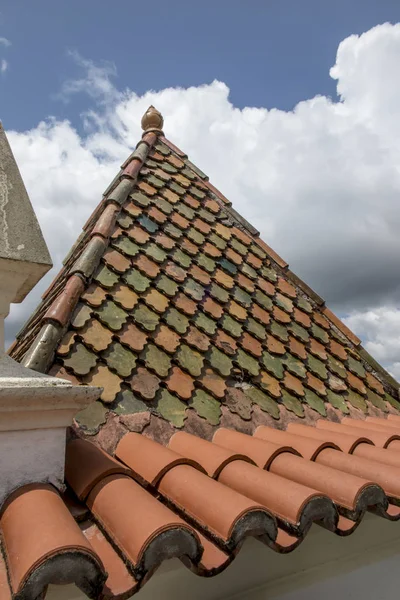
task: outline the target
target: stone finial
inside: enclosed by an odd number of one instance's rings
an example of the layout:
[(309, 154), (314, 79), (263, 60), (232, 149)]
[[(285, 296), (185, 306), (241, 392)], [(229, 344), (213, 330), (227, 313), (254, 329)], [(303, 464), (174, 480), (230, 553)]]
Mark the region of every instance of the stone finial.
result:
[(163, 118), (161, 114), (155, 107), (151, 105), (147, 110), (143, 116), (141, 122), (142, 129), (145, 131), (152, 130), (162, 130), (164, 122)]
[(10, 303), (21, 302), (41, 278), (53, 265), (45, 242), (14, 157), (3, 128), (0, 123), (0, 356), (3, 350), (3, 322), (9, 311)]

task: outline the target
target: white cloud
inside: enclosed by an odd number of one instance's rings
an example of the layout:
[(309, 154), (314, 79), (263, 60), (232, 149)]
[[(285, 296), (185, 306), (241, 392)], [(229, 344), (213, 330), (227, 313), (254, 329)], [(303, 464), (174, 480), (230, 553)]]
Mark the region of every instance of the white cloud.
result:
[(7, 71), (8, 67), (8, 62), (4, 59), (2, 59), (0, 63), (0, 72), (3, 74)]
[(0, 37), (0, 45), (2, 45), (6, 47), (8, 47), (12, 44), (11, 43), (8, 39), (4, 37)]
[[(400, 25), (383, 24), (359, 36), (350, 36), (339, 45), (331, 76), (336, 79), (340, 102), (321, 95), (302, 102), (290, 112), (269, 108), (236, 108), (229, 102), (229, 88), (222, 82), (186, 89), (168, 89), (139, 96), (130, 90), (119, 91), (113, 86), (114, 65), (106, 64), (99, 66), (74, 54), (85, 74), (80, 80), (66, 82), (61, 91), (64, 100), (77, 93), (89, 94), (91, 106), (84, 115), (85, 135), (80, 137), (70, 123), (49, 120), (26, 132), (10, 132), (9, 137), (56, 264), (75, 240), (83, 223), (100, 199), (101, 193), (140, 137), (140, 119), (149, 104), (153, 104), (164, 114), (166, 135), (188, 153), (190, 157), (232, 201), (236, 209), (258, 226), (264, 237), (331, 306), (342, 314), (357, 310), (358, 320), (353, 320), (355, 330), (372, 340), (379, 337), (384, 346), (388, 329), (383, 318), (378, 322), (379, 335), (374, 333), (369, 313), (390, 315), (398, 305), (400, 286), (399, 258), (400, 254), (400, 83), (398, 76), (400, 57)], [(27, 302), (13, 309), (10, 319), (11, 331), (33, 307), (39, 295), (36, 289)], [(388, 364), (400, 362), (400, 350), (387, 350), (381, 359)]]

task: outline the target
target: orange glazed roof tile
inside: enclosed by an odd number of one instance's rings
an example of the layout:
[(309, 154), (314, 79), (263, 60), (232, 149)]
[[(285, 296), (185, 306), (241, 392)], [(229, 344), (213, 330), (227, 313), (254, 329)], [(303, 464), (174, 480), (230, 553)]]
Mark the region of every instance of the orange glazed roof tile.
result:
[(1, 511), (0, 600), (35, 600), (52, 583), (74, 583), (91, 598), (126, 599), (139, 590), (164, 560), (176, 556), (198, 576), (217, 575), (233, 561), (246, 537), (252, 536), (276, 552), (287, 553), (301, 544), (313, 522), (342, 537), (354, 532), (367, 510), (389, 520), (400, 519), (400, 423), (398, 383), (364, 351), (358, 338), (325, 306), (324, 301), (290, 271), (286, 262), (259, 238), (258, 232), (232, 208), (230, 203), (162, 132), (162, 116), (152, 107), (143, 118), (143, 138), (103, 197), (36, 311), (17, 337), (9, 354), (24, 365), (85, 385), (95, 384), (104, 388), (102, 398), (77, 415), (68, 441), (65, 473), (67, 489), (62, 497), (49, 485), (26, 486), (10, 496)]

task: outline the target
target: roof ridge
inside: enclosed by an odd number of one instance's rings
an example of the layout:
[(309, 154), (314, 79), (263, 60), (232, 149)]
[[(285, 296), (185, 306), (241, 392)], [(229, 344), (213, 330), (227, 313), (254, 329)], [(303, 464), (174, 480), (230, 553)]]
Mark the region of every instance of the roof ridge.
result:
[[(63, 262), (64, 266), (49, 287), (42, 296), (43, 300), (47, 299), (58, 282), (61, 274), (65, 271), (65, 277), (63, 286), (55, 296), (41, 320), (43, 324), (38, 334), (21, 362), (25, 367), (45, 373), (49, 367), (54, 353), (71, 318), (80, 297), (89, 282), (103, 255), (109, 243), (110, 235), (124, 203), (136, 184), (139, 173), (145, 162), (159, 135), (163, 133), (161, 129), (146, 127), (141, 139), (134, 150), (124, 162), (118, 175), (113, 180), (104, 193), (101, 201), (86, 222), (80, 235)], [(31, 319), (25, 324), (24, 329), (36, 315), (36, 311)], [(153, 107), (149, 107), (143, 118), (149, 113)]]

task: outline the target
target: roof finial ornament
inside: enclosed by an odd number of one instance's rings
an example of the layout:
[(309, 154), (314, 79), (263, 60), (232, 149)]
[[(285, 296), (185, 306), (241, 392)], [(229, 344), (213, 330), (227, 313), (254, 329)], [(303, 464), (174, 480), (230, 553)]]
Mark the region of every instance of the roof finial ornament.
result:
[(147, 110), (143, 116), (141, 122), (142, 129), (147, 132), (148, 131), (162, 131), (163, 126), (164, 122), (163, 118), (161, 114), (155, 107), (151, 105)]

